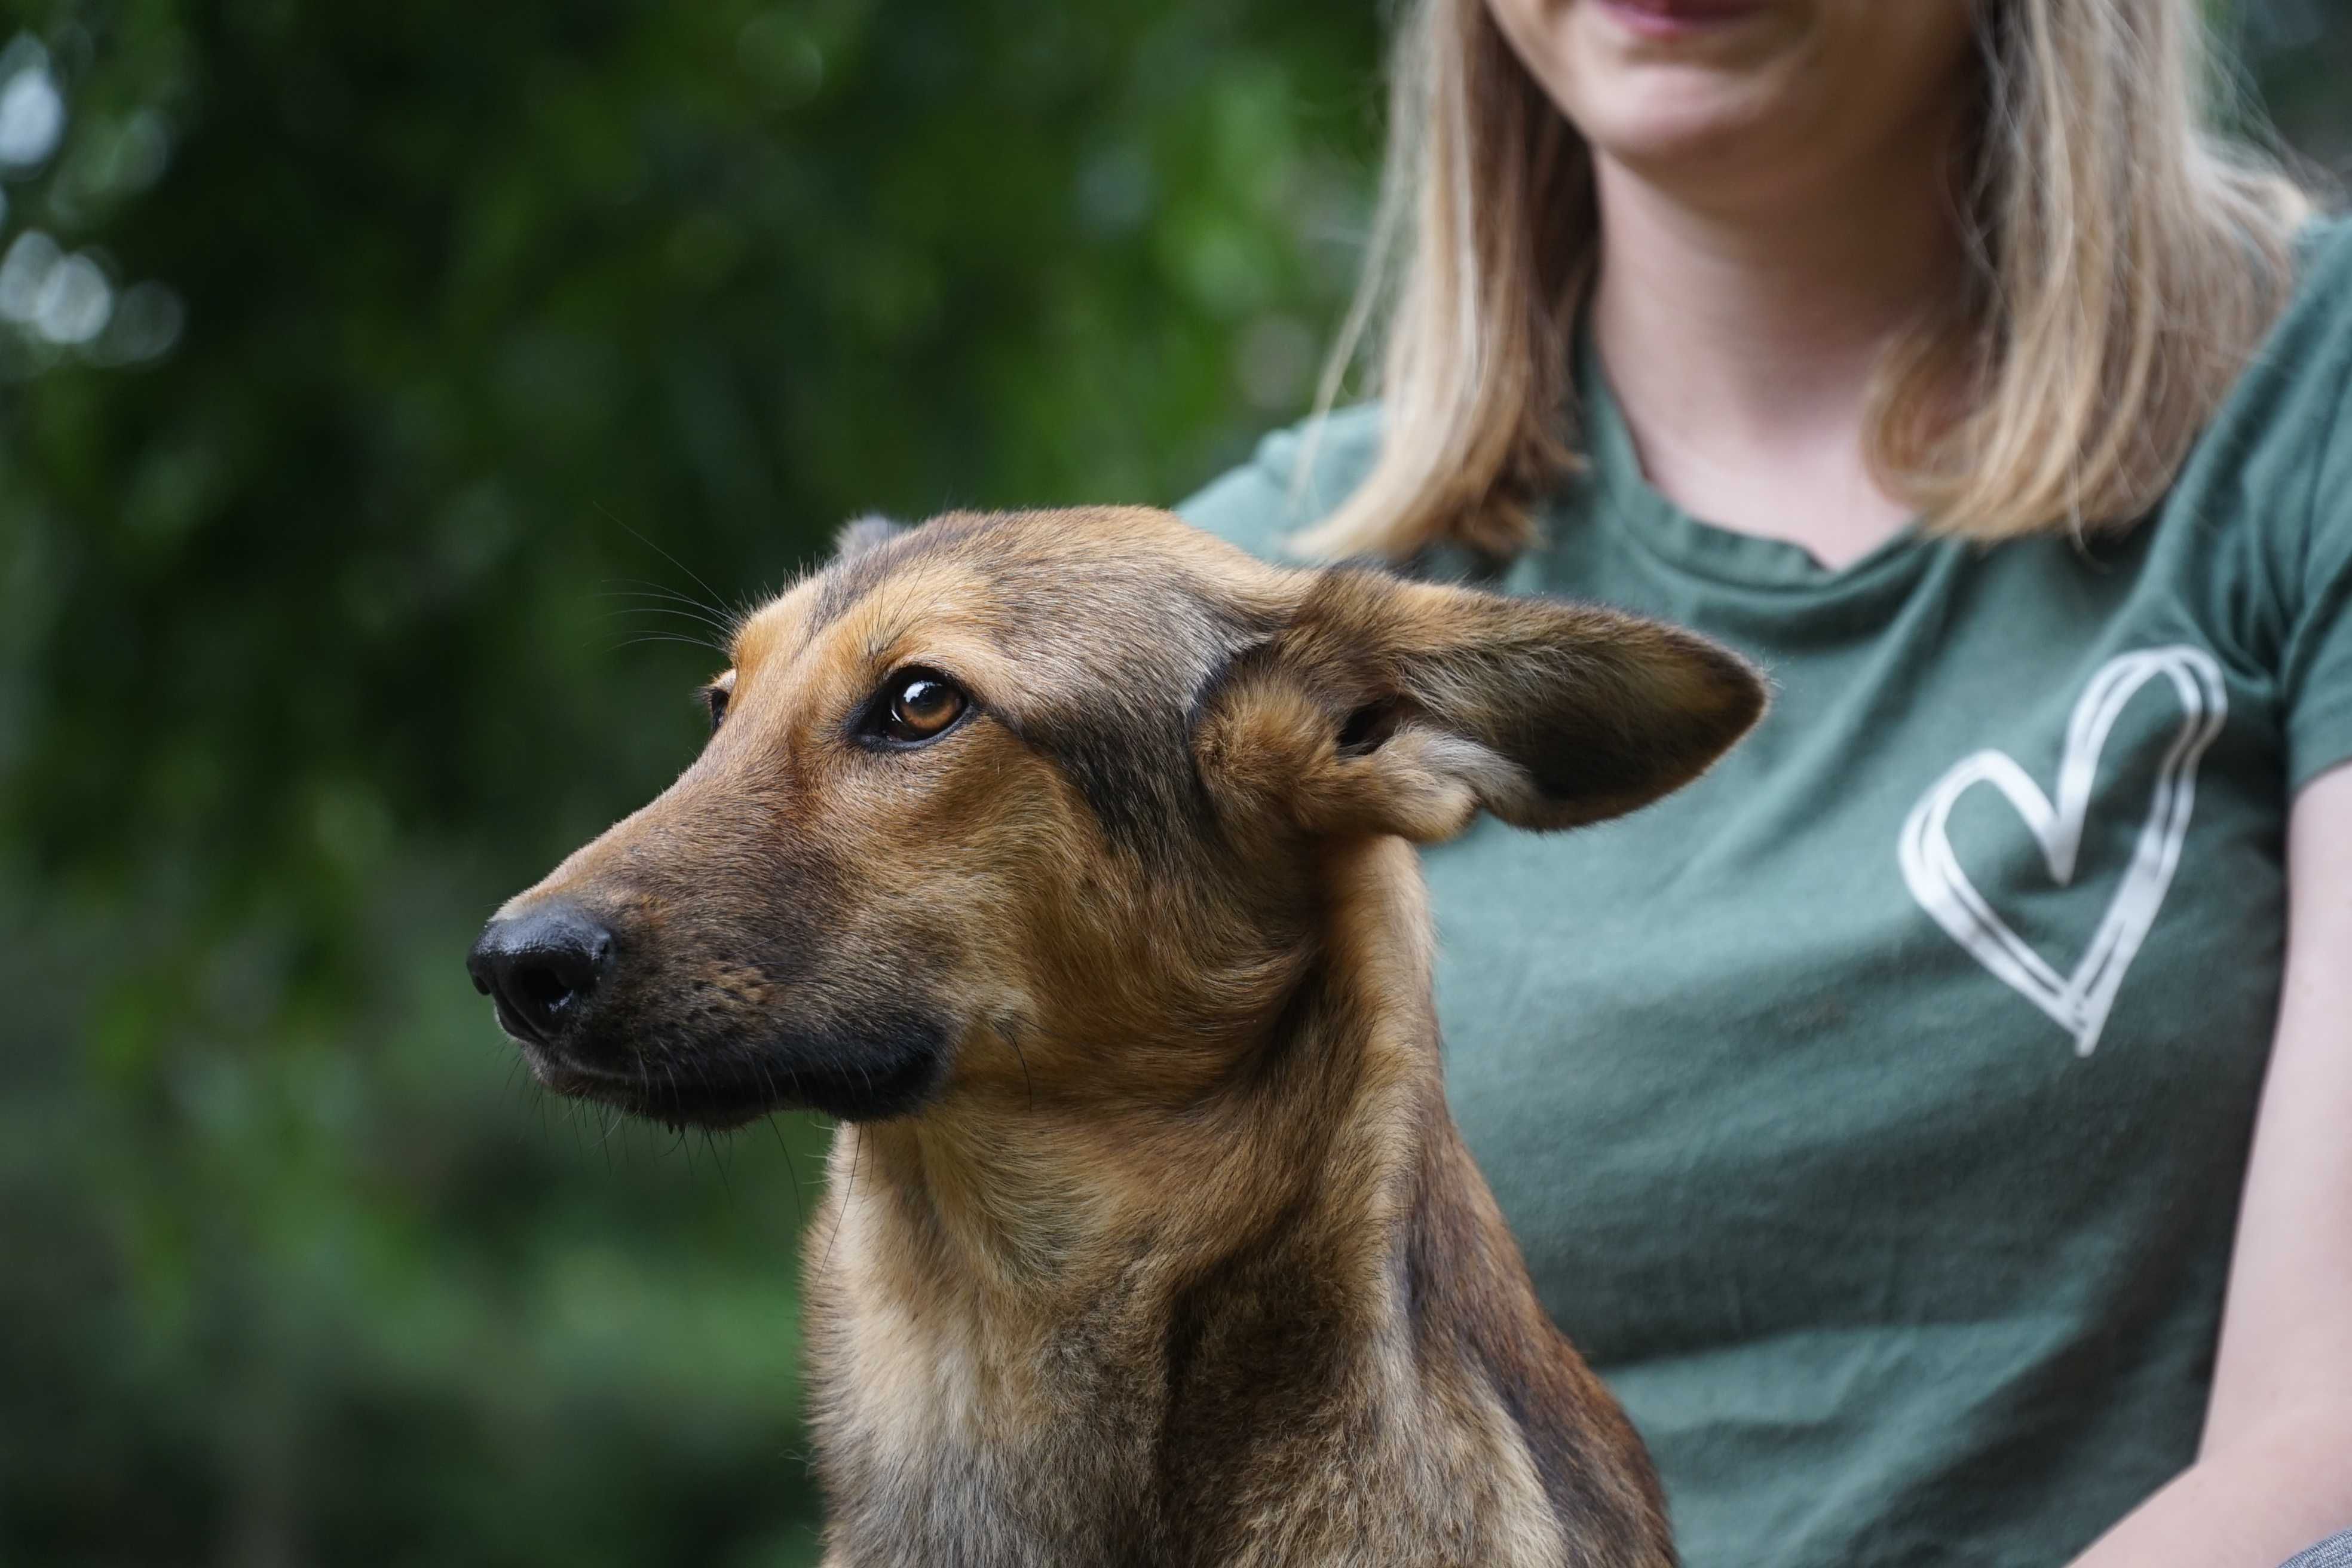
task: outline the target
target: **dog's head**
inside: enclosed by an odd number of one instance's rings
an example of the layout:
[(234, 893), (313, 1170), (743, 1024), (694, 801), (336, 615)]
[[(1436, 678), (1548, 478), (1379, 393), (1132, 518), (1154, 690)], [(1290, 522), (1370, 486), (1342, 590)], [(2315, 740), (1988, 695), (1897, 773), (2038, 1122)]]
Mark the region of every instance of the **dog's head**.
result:
[(1525, 828), (1565, 827), (1630, 811), (1694, 778), (1756, 720), (1763, 689), (1745, 663), (1695, 636), (1601, 609), (1410, 583), (1368, 570), (1268, 567), (1159, 511), (1100, 510), (941, 518), (916, 530), (855, 526), (834, 561), (742, 623), (728, 669), (708, 688), (714, 732), (702, 754), (664, 795), (577, 852), (488, 923), (468, 966), (544, 1084), (666, 1121), (729, 1126), (784, 1104), (877, 1120), (992, 1087), (1035, 1099), (1172, 1090), (1210, 1079), (1259, 1032), (1296, 970), (1316, 909), (1318, 853), (1335, 841), (1392, 834), (1425, 843), (1459, 832), (1481, 808)]

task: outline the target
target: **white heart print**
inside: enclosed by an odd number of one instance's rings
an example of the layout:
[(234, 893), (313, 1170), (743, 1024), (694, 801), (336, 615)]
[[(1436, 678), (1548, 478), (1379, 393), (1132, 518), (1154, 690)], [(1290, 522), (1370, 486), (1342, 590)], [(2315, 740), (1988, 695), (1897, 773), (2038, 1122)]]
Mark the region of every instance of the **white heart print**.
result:
[[(2191, 815), (2198, 763), (2225, 721), (2227, 700), (2219, 663), (2202, 648), (2172, 645), (2120, 655), (2098, 669), (2077, 701), (2068, 726), (2053, 803), (2010, 755), (1997, 749), (1981, 750), (1957, 763), (1923, 795), (1903, 826), (1897, 852), (1904, 876), (1916, 900), (1948, 933), (1991, 973), (2033, 1003), (2070, 1035), (2080, 1057), (2094, 1052), (2124, 976), (2157, 916), (2174, 874)], [(2038, 840), (2053, 879), (2063, 887), (2073, 879), (2102, 750), (2122, 710), (2140, 687), (2159, 676), (2168, 677), (2179, 698), (2182, 712), (2178, 731), (2162, 756), (2132, 859), (2078, 963), (2063, 977), (2013, 931), (1971, 882), (1950, 847), (1947, 823), (1958, 798), (1975, 784), (1990, 784), (2006, 796)]]

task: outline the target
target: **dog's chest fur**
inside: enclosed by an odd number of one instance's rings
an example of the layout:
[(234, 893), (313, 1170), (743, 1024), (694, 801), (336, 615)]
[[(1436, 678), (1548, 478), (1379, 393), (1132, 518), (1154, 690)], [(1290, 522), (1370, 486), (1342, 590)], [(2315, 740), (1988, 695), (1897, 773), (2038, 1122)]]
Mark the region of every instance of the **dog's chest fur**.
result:
[(1156, 1275), (1147, 1255), (1087, 1300), (1034, 1314), (1029, 1334), (976, 1333), (981, 1318), (934, 1288), (906, 1293), (851, 1264), (840, 1293), (819, 1291), (812, 1342), (819, 1442), (833, 1514), (831, 1568), (918, 1563), (950, 1568), (1059, 1568), (1071, 1564), (1245, 1565), (1350, 1561), (1517, 1564), (1580, 1562), (1562, 1535), (1520, 1429), (1493, 1386), (1465, 1371), (1457, 1348), (1416, 1342), (1440, 1330), (1406, 1311), (1407, 1282), (1381, 1259), (1308, 1256), (1323, 1243), (1314, 1232), (1273, 1237), (1186, 1281)]

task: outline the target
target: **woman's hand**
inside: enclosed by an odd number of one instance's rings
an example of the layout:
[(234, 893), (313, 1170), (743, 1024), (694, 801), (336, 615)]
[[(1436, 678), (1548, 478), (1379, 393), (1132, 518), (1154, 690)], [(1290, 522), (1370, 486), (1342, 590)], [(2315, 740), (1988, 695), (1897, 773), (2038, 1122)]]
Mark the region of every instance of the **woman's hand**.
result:
[(2288, 951), (2274, 1047), (2261, 1105), (2232, 1263), (2214, 1383), (2199, 1459), (2075, 1560), (2078, 1568), (2272, 1568), (2326, 1535), (2352, 1526), (2352, 764), (2322, 774), (2297, 795), (2290, 815)]

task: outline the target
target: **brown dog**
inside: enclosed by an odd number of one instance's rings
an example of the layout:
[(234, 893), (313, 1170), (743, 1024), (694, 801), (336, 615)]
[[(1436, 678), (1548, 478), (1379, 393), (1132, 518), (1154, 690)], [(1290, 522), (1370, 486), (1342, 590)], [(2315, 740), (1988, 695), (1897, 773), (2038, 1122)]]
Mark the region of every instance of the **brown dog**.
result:
[(545, 1085), (668, 1121), (725, 1127), (793, 1104), (841, 1119), (806, 1287), (815, 1432), (832, 1510), (829, 1564), (1671, 1564), (1655, 1476), (1633, 1431), (1546, 1315), (1444, 1101), (1423, 894), (1410, 845), (1455, 834), (1482, 808), (1526, 828), (1560, 828), (1633, 809), (1694, 777), (1756, 720), (1763, 692), (1744, 663), (1695, 637), (1606, 611), (1404, 582), (1364, 570), (1277, 570), (1150, 510), (1083, 510), (854, 527), (835, 562), (746, 620), (710, 697), (714, 738), (670, 790), (575, 855), (489, 923), (469, 965)]

